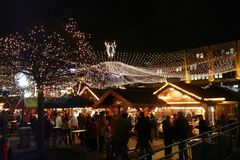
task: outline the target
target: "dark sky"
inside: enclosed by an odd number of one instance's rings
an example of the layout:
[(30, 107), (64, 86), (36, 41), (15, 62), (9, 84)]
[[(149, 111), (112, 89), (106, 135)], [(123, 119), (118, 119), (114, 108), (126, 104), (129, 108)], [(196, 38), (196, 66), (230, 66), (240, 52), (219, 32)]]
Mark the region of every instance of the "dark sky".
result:
[(3, 0), (0, 5), (1, 34), (25, 30), (31, 26), (37, 24), (46, 24), (51, 26), (63, 23), (69, 17), (77, 18), (80, 26), (80, 30), (91, 34), (91, 43), (95, 50), (105, 50), (104, 41), (116, 40), (117, 46), (117, 50), (129, 52), (156, 52), (169, 51), (183, 49), (232, 40), (240, 39), (240, 12), (237, 3), (232, 0), (220, 1), (222, 0), (204, 0), (200, 1), (194, 0), (150, 0), (146, 1), (120, 0), (64, 0)]

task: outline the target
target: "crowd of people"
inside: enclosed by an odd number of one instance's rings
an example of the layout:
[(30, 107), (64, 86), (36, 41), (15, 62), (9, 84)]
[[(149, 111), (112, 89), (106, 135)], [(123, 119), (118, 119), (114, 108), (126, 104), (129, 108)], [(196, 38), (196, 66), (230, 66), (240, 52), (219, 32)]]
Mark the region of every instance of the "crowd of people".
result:
[[(51, 141), (53, 145), (60, 144), (71, 145), (74, 143), (75, 135), (72, 131), (77, 130), (84, 130), (78, 136), (82, 144), (91, 150), (97, 150), (106, 153), (107, 160), (111, 160), (115, 157), (120, 157), (126, 160), (128, 159), (128, 144), (130, 136), (134, 134), (137, 138), (136, 150), (139, 150), (139, 156), (145, 156), (148, 160), (152, 159), (152, 151), (151, 142), (155, 139), (159, 139), (158, 123), (157, 119), (153, 113), (147, 114), (139, 111), (136, 122), (133, 125), (131, 116), (127, 113), (123, 113), (117, 116), (110, 115), (108, 111), (97, 112), (93, 115), (81, 113), (77, 116), (65, 111), (53, 111), (51, 112), (46, 112), (44, 116), (45, 136), (45, 148), (49, 147)], [(190, 127), (187, 118), (180, 110), (175, 116), (166, 116), (165, 120), (162, 121), (163, 137), (164, 144), (166, 147), (164, 151), (165, 156), (171, 155), (172, 151), (172, 147), (170, 145), (176, 142), (180, 142), (178, 148), (183, 152), (179, 152), (179, 160), (187, 159), (187, 155), (186, 151), (183, 151), (186, 146), (185, 140), (191, 135)], [(199, 129), (199, 133), (202, 134), (209, 131), (208, 123), (204, 119), (202, 115), (198, 115), (198, 125), (195, 127)], [(1, 132), (7, 132), (8, 128), (7, 124), (8, 122), (7, 112), (3, 111), (0, 116)], [(36, 116), (31, 113), (29, 119), (33, 131), (35, 132), (36, 137), (38, 130), (38, 120)], [(222, 113), (217, 122), (217, 126), (224, 126), (229, 122)]]
[[(119, 116), (115, 116), (109, 115), (109, 112), (102, 111), (93, 115), (80, 113), (76, 118), (73, 113), (70, 115), (66, 112), (57, 112), (45, 113), (44, 119), (45, 127), (45, 145), (47, 148), (50, 144), (50, 139), (55, 141), (51, 141), (59, 144), (63, 143), (66, 145), (72, 145), (74, 136), (71, 132), (78, 129), (86, 131), (78, 135), (81, 143), (91, 150), (99, 150), (99, 152), (103, 152), (107, 154), (107, 159), (110, 160), (114, 157), (121, 157), (127, 160), (128, 158), (128, 145), (129, 139), (133, 132), (137, 134), (138, 140), (137, 147), (140, 151), (141, 156), (152, 152), (150, 143), (152, 139), (152, 132), (156, 125), (157, 124), (153, 124), (153, 119), (143, 114), (145, 113), (141, 112), (140, 111), (137, 123), (133, 126), (131, 122), (131, 118), (127, 113), (123, 113)], [(37, 132), (38, 128), (37, 123), (37, 118), (33, 116), (31, 120), (31, 126), (33, 130)], [(149, 154), (150, 159), (152, 154)]]

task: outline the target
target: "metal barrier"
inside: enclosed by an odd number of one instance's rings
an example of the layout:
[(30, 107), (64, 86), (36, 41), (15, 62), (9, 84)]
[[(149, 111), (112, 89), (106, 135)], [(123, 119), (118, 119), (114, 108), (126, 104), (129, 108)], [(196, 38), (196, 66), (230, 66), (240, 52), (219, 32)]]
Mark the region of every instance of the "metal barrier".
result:
[[(174, 156), (174, 157), (179, 158), (179, 154), (183, 154), (183, 159), (181, 160), (207, 160), (205, 159), (229, 160), (233, 155), (237, 154), (240, 150), (240, 143), (239, 139), (240, 135), (239, 129), (240, 127), (240, 123), (236, 122), (225, 126), (220, 128), (216, 128), (203, 134), (201, 134), (173, 144), (160, 149), (154, 152), (141, 156), (137, 159), (142, 160), (143, 160), (150, 155), (153, 155), (159, 152), (164, 152), (165, 149), (170, 147), (175, 148), (176, 151), (173, 151), (172, 154), (167, 155), (162, 157), (159, 157), (159, 160), (162, 160), (169, 159)], [(186, 146), (181, 150), (179, 150), (180, 145)]]

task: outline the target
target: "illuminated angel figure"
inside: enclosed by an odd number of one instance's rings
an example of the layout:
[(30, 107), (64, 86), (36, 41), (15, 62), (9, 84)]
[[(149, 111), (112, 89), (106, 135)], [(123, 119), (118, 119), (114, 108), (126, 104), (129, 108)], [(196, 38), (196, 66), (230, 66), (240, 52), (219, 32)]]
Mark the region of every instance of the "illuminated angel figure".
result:
[(113, 57), (115, 53), (116, 44), (115, 41), (113, 43), (109, 42), (105, 42), (106, 50), (109, 58), (113, 58)]

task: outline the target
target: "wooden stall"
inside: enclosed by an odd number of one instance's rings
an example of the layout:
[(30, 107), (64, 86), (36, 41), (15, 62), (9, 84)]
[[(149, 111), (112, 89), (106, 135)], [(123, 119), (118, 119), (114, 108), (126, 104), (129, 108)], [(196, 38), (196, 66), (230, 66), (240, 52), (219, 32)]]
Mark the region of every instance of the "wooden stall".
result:
[(201, 114), (209, 121), (211, 125), (214, 125), (220, 114), (225, 114), (226, 116), (233, 115), (237, 117), (236, 113), (237, 109), (237, 105), (240, 100), (240, 96), (226, 87), (222, 86), (219, 86), (212, 84), (205, 86), (194, 85), (182, 83), (172, 83), (166, 82), (157, 90), (153, 94), (167, 103), (170, 107), (162, 108), (160, 109), (163, 115), (171, 115), (176, 114), (176, 112), (181, 110), (185, 113), (190, 122), (196, 115)]
[(144, 111), (146, 115), (147, 114), (153, 109), (156, 107), (160, 107), (167, 106), (167, 104), (163, 101), (152, 94), (154, 90), (144, 89), (113, 89), (111, 88), (105, 91), (105, 92), (95, 104), (93, 108), (105, 108), (111, 111), (113, 115), (118, 115), (123, 112), (135, 112), (136, 114), (140, 111)]

